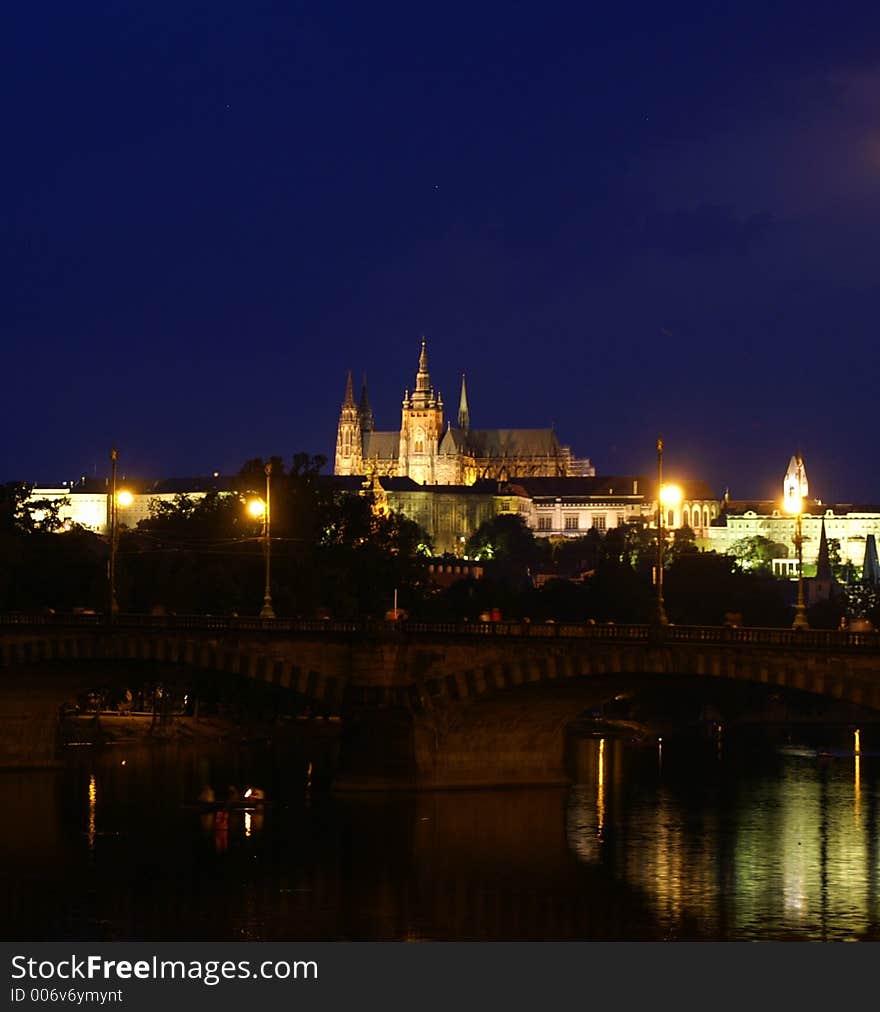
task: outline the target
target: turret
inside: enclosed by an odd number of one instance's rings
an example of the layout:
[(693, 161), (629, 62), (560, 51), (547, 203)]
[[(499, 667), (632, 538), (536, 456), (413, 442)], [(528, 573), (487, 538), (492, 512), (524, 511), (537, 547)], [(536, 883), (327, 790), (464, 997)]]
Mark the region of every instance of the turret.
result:
[(796, 513), (800, 511), (802, 502), (808, 495), (808, 483), (804, 463), (800, 454), (796, 454), (791, 457), (784, 479), (784, 500), (786, 510), (791, 513)]

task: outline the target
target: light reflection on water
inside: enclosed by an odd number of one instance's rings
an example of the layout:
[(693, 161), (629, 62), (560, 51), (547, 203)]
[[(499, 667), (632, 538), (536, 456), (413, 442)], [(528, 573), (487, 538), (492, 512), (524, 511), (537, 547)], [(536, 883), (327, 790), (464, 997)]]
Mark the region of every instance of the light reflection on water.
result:
[[(638, 750), (611, 739), (579, 741), (572, 757), (577, 784), (568, 790), (455, 791), (393, 796), (335, 797), (316, 786), (327, 761), (322, 755), (204, 746), (131, 746), (75, 750), (58, 773), (0, 774), (0, 803), (17, 814), (14, 830), (0, 836), (0, 907), (5, 937), (17, 939), (550, 939), (878, 939), (878, 760), (866, 755), (828, 760), (795, 756), (744, 757), (726, 741), (723, 757), (714, 738), (699, 748), (665, 740), (662, 765), (656, 746)], [(208, 784), (222, 800), (230, 786), (257, 786), (266, 791), (267, 807), (218, 811), (193, 803)]]
[[(705, 751), (700, 770), (689, 764), (674, 772), (660, 770), (654, 782), (638, 772), (637, 757), (620, 742), (583, 741), (578, 756), (581, 783), (572, 789), (568, 804), (567, 830), (570, 847), (580, 860), (599, 867), (643, 892), (668, 938), (797, 939), (828, 940), (878, 938), (878, 768), (860, 755), (838, 758), (781, 757), (769, 764), (727, 768)], [(601, 782), (611, 776), (610, 792)], [(607, 790), (610, 804), (599, 803)]]

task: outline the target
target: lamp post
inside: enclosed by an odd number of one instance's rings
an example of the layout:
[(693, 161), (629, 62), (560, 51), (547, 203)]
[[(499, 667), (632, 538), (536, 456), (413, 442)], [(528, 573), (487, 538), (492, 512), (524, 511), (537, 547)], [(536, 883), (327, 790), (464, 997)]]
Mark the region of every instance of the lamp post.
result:
[(119, 490), (117, 486), (117, 480), (118, 450), (114, 446), (111, 451), (111, 479), (107, 505), (108, 513), (109, 537), (110, 547), (108, 569), (109, 597), (109, 610), (108, 614), (111, 621), (119, 610), (116, 594), (116, 569), (119, 535), (119, 507), (129, 507), (133, 501), (132, 493), (126, 489)]
[(784, 482), (784, 494), (783, 505), (785, 510), (795, 516), (795, 531), (793, 539), (797, 553), (798, 567), (798, 596), (792, 628), (798, 630), (809, 629), (805, 603), (803, 571), (803, 530), (802, 523), (803, 501), (808, 492), (808, 487), (803, 460), (799, 453), (791, 458)]
[(256, 517), (263, 517), (263, 530), (262, 535), (265, 566), (264, 602), (260, 612), (260, 617), (273, 620), (276, 616), (272, 604), (270, 583), (271, 571), (271, 512), (270, 497), (271, 461), (265, 464), (266, 486), (265, 500), (255, 499), (248, 504), (249, 511)]
[(658, 437), (656, 445), (658, 474), (657, 487), (657, 562), (655, 616), (655, 623), (661, 626), (669, 625), (665, 609), (663, 594), (663, 574), (665, 543), (664, 514), (665, 509), (676, 506), (681, 501), (682, 491), (677, 485), (663, 485), (663, 439)]
[(116, 597), (116, 587), (115, 583), (117, 543), (117, 516), (118, 512), (117, 489), (117, 473), (118, 451), (114, 446), (111, 450), (111, 478), (108, 505), (109, 537), (109, 558), (108, 569), (109, 599), (108, 618), (112, 622), (114, 617), (118, 612), (118, 603)]

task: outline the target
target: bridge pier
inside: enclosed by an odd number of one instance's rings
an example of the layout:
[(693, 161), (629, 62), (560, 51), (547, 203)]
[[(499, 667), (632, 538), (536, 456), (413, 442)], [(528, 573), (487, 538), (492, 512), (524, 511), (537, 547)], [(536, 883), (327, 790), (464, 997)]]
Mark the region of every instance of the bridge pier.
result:
[(538, 687), (524, 689), (512, 696), (482, 700), (477, 704), (451, 704), (416, 713), (403, 707), (381, 711), (366, 709), (347, 716), (340, 751), (340, 765), (334, 781), (334, 791), (405, 790), (429, 790), (521, 786), (562, 786), (571, 782), (565, 766), (566, 727), (587, 705), (583, 691), (542, 696)]

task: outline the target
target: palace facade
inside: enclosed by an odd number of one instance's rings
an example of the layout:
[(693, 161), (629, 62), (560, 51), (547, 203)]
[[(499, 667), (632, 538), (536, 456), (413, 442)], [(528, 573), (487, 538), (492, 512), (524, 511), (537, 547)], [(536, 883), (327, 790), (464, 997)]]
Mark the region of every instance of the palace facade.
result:
[(350, 371), (338, 424), (334, 474), (339, 475), (376, 475), (411, 479), (419, 485), (472, 485), (481, 480), (504, 482), (523, 477), (565, 477), (594, 475), (595, 471), (588, 458), (576, 458), (568, 447), (560, 444), (553, 429), (472, 429), (464, 375), (462, 379), (456, 425), (445, 419), (442, 395), (433, 388), (429, 374), (426, 341), (422, 339), (414, 390), (404, 392), (400, 429), (392, 431), (376, 431), (365, 385), (359, 404), (355, 400)]

